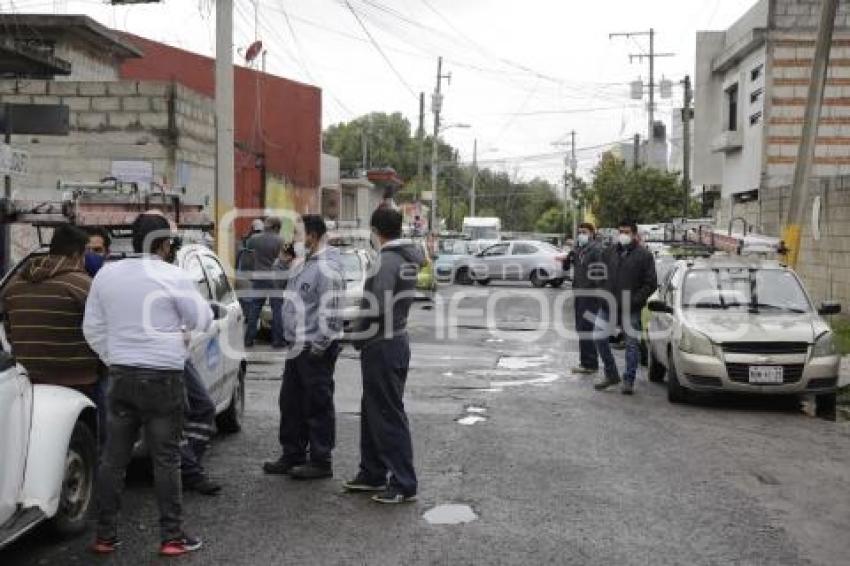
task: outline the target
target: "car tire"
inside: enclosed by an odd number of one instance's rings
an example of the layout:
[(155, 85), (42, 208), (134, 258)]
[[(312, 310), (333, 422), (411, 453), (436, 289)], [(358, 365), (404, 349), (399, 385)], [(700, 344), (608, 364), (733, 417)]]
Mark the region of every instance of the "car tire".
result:
[(488, 278), (483, 278), (485, 279), (479, 279), (475, 280), (476, 283), (482, 286), (487, 286), (492, 281)]
[(671, 351), (668, 356), (667, 387), (667, 396), (670, 403), (678, 404), (687, 403), (689, 399), (689, 390), (683, 386), (681, 384), (678, 378), (678, 374), (672, 352)]
[(81, 533), (87, 528), (87, 519), (94, 500), (94, 489), (97, 464), (97, 443), (96, 438), (89, 426), (79, 420), (75, 425), (69, 442), (57, 511), (51, 522), (52, 527), (59, 536), (73, 536)]
[(557, 289), (562, 287), (565, 281), (564, 279), (555, 279), (550, 282), (550, 284), (552, 287)]
[(216, 422), (218, 430), (225, 434), (234, 434), (240, 432), (244, 415), (245, 405), (245, 375), (246, 371), (244, 365), (239, 370), (236, 386), (235, 385), (230, 403), (226, 410), (219, 415)]
[(545, 277), (545, 273), (538, 269), (531, 272), (530, 279), (531, 284), (535, 288), (543, 288), (548, 283)]
[(834, 391), (833, 393), (821, 394), (815, 396), (815, 413), (817, 417), (832, 420), (836, 418), (837, 412), (837, 395)]
[(666, 368), (660, 363), (650, 349), (648, 353), (648, 377), (649, 381), (657, 383), (663, 382), (665, 375), (667, 372)]
[(455, 276), (455, 282), (460, 285), (473, 285), (473, 280), (470, 273), (469, 268), (460, 268), (457, 272)]

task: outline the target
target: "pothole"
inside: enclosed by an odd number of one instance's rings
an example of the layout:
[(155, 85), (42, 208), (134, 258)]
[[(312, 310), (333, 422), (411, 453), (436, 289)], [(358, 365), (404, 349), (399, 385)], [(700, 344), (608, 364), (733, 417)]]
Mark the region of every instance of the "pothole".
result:
[(439, 505), (434, 507), (423, 514), (423, 518), (430, 524), (437, 525), (455, 525), (469, 523), (478, 519), (478, 515), (474, 511), (469, 505), (452, 503)]

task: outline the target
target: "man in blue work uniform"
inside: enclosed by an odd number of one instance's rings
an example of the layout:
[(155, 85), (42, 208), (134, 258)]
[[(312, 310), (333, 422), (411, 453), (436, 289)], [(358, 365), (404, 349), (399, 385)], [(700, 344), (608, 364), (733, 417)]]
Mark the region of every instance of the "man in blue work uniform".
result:
[(359, 330), (363, 336), (360, 342), (363, 394), (361, 402), (360, 468), (356, 477), (344, 484), (345, 490), (351, 492), (380, 492), (371, 498), (378, 503), (395, 504), (415, 501), (418, 487), (413, 461), (412, 441), (403, 399), (410, 358), (409, 340), (406, 327), (419, 269), (426, 263), (421, 247), (410, 241), (400, 240), (403, 217), (398, 211), (388, 208), (380, 208), (373, 213), (371, 220), (372, 231), (380, 246), (378, 270), (366, 280), (364, 291), (363, 318)]
[(279, 438), (283, 453), (276, 461), (266, 462), (262, 468), (269, 474), (288, 475), (293, 478), (306, 480), (332, 477), (332, 451), (335, 444), (334, 371), (340, 348), (339, 341), (342, 336), (341, 301), (344, 289), (343, 268), (338, 250), (326, 244), (326, 224), (320, 215), (304, 215), (296, 228), (296, 243), (302, 241), (306, 251), (306, 259), (290, 276), (283, 308), (284, 339), (291, 349), (285, 364), (279, 400), (281, 415)]

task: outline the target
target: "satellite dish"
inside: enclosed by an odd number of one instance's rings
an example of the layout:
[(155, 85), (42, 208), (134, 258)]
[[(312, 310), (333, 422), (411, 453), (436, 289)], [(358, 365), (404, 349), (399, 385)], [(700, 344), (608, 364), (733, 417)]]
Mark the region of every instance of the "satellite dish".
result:
[(257, 40), (248, 47), (245, 54), (245, 58), (248, 63), (252, 62), (261, 52), (263, 48), (262, 40)]

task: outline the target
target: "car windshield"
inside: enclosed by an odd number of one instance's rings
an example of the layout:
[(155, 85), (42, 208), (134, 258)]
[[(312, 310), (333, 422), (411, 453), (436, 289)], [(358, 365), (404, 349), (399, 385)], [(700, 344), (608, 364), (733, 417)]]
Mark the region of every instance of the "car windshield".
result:
[(790, 272), (779, 269), (763, 269), (742, 267), (730, 268), (700, 269), (689, 271), (684, 279), (682, 293), (682, 305), (686, 308), (718, 309), (747, 308), (756, 311), (803, 313), (811, 311), (811, 306), (801, 285), (796, 277)]
[(341, 254), (341, 259), (346, 281), (359, 281), (362, 279), (363, 269), (359, 256), (353, 252), (349, 254)]

